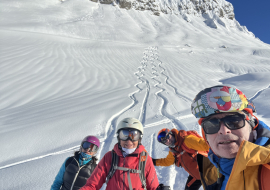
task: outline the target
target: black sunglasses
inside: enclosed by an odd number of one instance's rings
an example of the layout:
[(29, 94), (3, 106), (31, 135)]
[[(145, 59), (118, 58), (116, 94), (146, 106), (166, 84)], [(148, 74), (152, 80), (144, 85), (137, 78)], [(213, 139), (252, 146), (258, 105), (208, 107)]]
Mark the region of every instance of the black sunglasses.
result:
[(246, 116), (242, 114), (235, 114), (233, 115), (229, 115), (223, 118), (217, 119), (219, 118), (206, 119), (202, 121), (201, 125), (206, 135), (207, 134), (213, 134), (217, 133), (220, 129), (220, 124), (221, 120), (223, 122), (225, 126), (231, 130), (236, 130), (241, 128), (245, 126), (245, 118)]

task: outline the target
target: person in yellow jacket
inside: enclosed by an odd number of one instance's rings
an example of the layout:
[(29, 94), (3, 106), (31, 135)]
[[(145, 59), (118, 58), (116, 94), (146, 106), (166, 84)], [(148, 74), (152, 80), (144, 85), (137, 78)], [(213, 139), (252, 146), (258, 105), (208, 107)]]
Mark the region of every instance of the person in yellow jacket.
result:
[(179, 167), (182, 166), (189, 174), (185, 187), (185, 190), (198, 190), (201, 186), (200, 176), (197, 163), (197, 154), (206, 156), (209, 149), (208, 145), (202, 137), (195, 131), (187, 131), (174, 129), (170, 130), (165, 128), (160, 130), (157, 136), (158, 142), (162, 143), (169, 147), (170, 150), (166, 158), (154, 159), (153, 157), (152, 159), (155, 166), (169, 166), (174, 164)]
[(233, 86), (223, 85), (219, 85), (204, 89), (198, 93), (192, 103), (191, 108), (193, 114), (197, 119), (202, 128), (203, 136), (209, 145), (210, 149), (208, 155), (208, 159), (198, 159), (198, 164), (202, 182), (205, 190), (249, 190), (270, 189), (270, 180), (265, 178), (263, 171), (269, 174), (270, 169), (267, 169), (268, 163), (270, 163), (270, 128), (265, 124), (254, 116), (255, 108), (252, 102), (247, 100), (246, 96), (239, 90)]

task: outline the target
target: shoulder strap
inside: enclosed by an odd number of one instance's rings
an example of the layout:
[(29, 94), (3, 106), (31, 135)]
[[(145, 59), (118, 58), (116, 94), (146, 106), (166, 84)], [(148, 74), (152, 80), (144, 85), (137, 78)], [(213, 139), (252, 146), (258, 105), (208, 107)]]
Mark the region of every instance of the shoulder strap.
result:
[(107, 184), (110, 179), (111, 179), (114, 174), (116, 170), (115, 171), (115, 166), (118, 166), (118, 162), (119, 158), (118, 160), (118, 155), (116, 154), (114, 150), (111, 151), (112, 155), (112, 160), (110, 169), (107, 176), (106, 183)]
[(149, 154), (145, 151), (142, 151), (140, 155), (139, 162), (139, 168), (138, 170), (126, 168), (124, 167), (120, 167), (118, 166), (118, 162), (119, 158), (117, 154), (112, 150), (112, 161), (110, 170), (107, 176), (106, 183), (107, 184), (110, 179), (111, 179), (117, 169), (118, 170), (127, 171), (128, 173), (128, 177), (129, 189), (132, 190), (133, 190), (131, 182), (130, 173), (139, 173), (140, 178), (143, 188), (146, 190), (146, 182), (145, 171), (145, 167), (148, 155)]
[(144, 189), (146, 190), (146, 181), (145, 172), (145, 168), (148, 156), (148, 153), (146, 151), (142, 151), (140, 155), (139, 168), (140, 172), (141, 171), (140, 175), (140, 179)]
[(186, 131), (184, 130), (180, 130), (178, 134), (178, 138), (177, 141), (178, 141), (180, 146), (181, 146), (183, 142), (186, 135), (188, 135)]
[(261, 165), (259, 169), (259, 182), (260, 190), (265, 190), (269, 189), (269, 185), (270, 173), (270, 163), (262, 165)]

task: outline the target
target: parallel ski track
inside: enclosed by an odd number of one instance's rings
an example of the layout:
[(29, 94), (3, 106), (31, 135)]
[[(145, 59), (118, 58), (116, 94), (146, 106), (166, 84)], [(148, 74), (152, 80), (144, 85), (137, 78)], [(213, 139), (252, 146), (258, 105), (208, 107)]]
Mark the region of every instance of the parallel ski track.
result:
[[(156, 78), (160, 76), (157, 72), (157, 69), (156, 69), (152, 67), (153, 73), (152, 71), (153, 77), (151, 78), (157, 82), (154, 86), (159, 89), (161, 90), (156, 93), (156, 94), (162, 101), (161, 111), (160, 109), (161, 114), (170, 120), (173, 125), (174, 128), (178, 128), (179, 127), (182, 129), (186, 129), (185, 125), (183, 124), (172, 115), (169, 114), (166, 109), (168, 104), (169, 104), (169, 99), (168, 101), (167, 97), (161, 93), (166, 91), (166, 86), (165, 86), (158, 80)], [(177, 89), (171, 85), (170, 86), (167, 81), (169, 77), (164, 73), (166, 69), (160, 66), (162, 62), (160, 61), (158, 56), (156, 52), (154, 59), (155, 60), (158, 61), (158, 65), (154, 60), (153, 62), (154, 67), (157, 67), (157, 64), (160, 69), (161, 69), (160, 74), (164, 76), (165, 78), (165, 85), (167, 85), (173, 88), (176, 95)], [(177, 111), (175, 107), (172, 102), (172, 104), (176, 111)], [(179, 97), (183, 99), (183, 97), (181, 96)], [(164, 86), (164, 87), (165, 88), (161, 87), (162, 86)]]
[(142, 80), (146, 85), (146, 90), (145, 97), (144, 97), (140, 113), (139, 118), (139, 119), (144, 126), (145, 123), (146, 115), (147, 103), (150, 91), (150, 87), (149, 82), (146, 78), (147, 77), (143, 77), (146, 76), (141, 72), (143, 72), (146, 70), (143, 68), (147, 67), (147, 59), (148, 57), (144, 51), (143, 61), (141, 63), (143, 66), (141, 70), (140, 71), (142, 75), (143, 76), (138, 79)]
[[(189, 115), (184, 117), (178, 118), (171, 117), (166, 111), (166, 107), (168, 103), (168, 99), (159, 93), (164, 92), (165, 89), (156, 86), (161, 85), (161, 82), (154, 78), (159, 77), (157, 67), (157, 65), (154, 60), (158, 60), (157, 47), (150, 47), (145, 49), (143, 53), (143, 59), (141, 62), (141, 66), (138, 67), (138, 71), (133, 74), (138, 78), (139, 82), (134, 85), (137, 89), (139, 89), (128, 95), (132, 102), (127, 106), (111, 117), (106, 124), (105, 129), (106, 132), (104, 137), (100, 139), (101, 143), (100, 150), (97, 156), (103, 155), (110, 150), (111, 140), (114, 137), (116, 128), (116, 124), (119, 117), (127, 111), (140, 104), (136, 98), (136, 94), (145, 90), (145, 95), (141, 106), (139, 119), (145, 125), (146, 115), (147, 103), (149, 96), (151, 87), (149, 80), (153, 80), (158, 83), (153, 86), (161, 90), (156, 93), (157, 97), (161, 98), (163, 102), (161, 105), (161, 113), (166, 119), (153, 123), (144, 126), (147, 128), (152, 127), (166, 123), (172, 122), (176, 125), (180, 125), (177, 120), (193, 116)], [(59, 151), (36, 157), (17, 162), (0, 167), (0, 170), (3, 169), (21, 164), (40, 159), (47, 157), (74, 151), (78, 149), (79, 145)], [(151, 65), (152, 66), (150, 74), (146, 75), (145, 72), (150, 72), (146, 69)], [(145, 88), (141, 88), (138, 86), (145, 83)], [(152, 140), (151, 145), (152, 152), (150, 151), (153, 155), (153, 142)], [(166, 71), (164, 68), (162, 72)]]
[[(140, 111), (140, 120), (145, 124), (147, 104), (151, 88), (150, 81), (151, 80), (155, 81), (154, 88), (157, 88), (159, 91), (154, 94), (163, 101), (160, 106), (160, 112), (166, 119), (148, 124), (143, 128), (149, 128), (168, 123), (172, 123), (176, 127), (185, 128), (183, 124), (179, 121), (181, 120), (193, 117), (192, 114), (176, 117), (173, 116), (167, 113), (166, 108), (169, 102), (167, 98), (163, 93), (166, 89), (166, 85), (167, 86), (174, 89), (174, 93), (180, 98), (186, 101), (190, 101), (192, 100), (182, 95), (177, 92), (177, 88), (168, 82), (169, 78), (165, 73), (166, 72), (165, 68), (161, 66), (162, 62), (159, 59), (157, 52), (158, 47), (150, 47), (145, 49), (143, 57), (141, 64), (138, 68), (138, 71), (133, 74), (138, 78), (139, 82), (133, 85), (138, 89), (132, 93), (128, 95), (132, 102), (127, 106), (111, 117), (106, 124), (105, 129), (106, 132), (104, 137), (100, 139), (101, 143), (100, 151), (97, 156), (103, 155), (108, 152), (111, 144), (111, 140), (114, 136), (116, 131), (116, 124), (119, 117), (126, 112), (139, 104), (139, 102), (136, 98), (136, 94), (145, 90), (146, 90), (142, 105)], [(0, 170), (4, 169), (29, 162), (51, 156), (62, 154), (73, 151), (78, 149), (80, 145), (78, 145), (70, 148), (31, 158), (17, 162), (2, 166), (0, 166)], [(256, 99), (263, 91), (270, 88), (270, 85), (262, 89), (255, 93), (256, 94), (249, 99), (253, 100)], [(150, 150), (150, 154), (153, 155), (155, 154), (154, 148), (155, 144), (155, 141), (151, 140)], [(148, 75), (144, 74), (149, 70), (145, 69), (151, 64), (151, 73), (149, 81), (147, 78)], [(165, 86), (158, 80), (161, 75), (165, 78)], [(146, 84), (144, 88), (138, 86), (142, 84)], [(152, 140), (156, 134), (152, 134), (151, 136)]]
[(163, 71), (161, 71), (161, 74), (165, 76), (166, 78), (165, 82), (166, 82), (167, 85), (174, 89), (175, 94), (180, 98), (187, 102), (192, 102), (192, 99), (189, 98), (181, 94), (179, 94), (177, 88), (168, 82), (169, 78), (168, 76), (164, 74), (165, 69), (161, 66), (161, 62), (162, 63), (159, 59), (158, 62), (159, 60), (159, 64), (158, 64), (161, 69), (163, 69)]

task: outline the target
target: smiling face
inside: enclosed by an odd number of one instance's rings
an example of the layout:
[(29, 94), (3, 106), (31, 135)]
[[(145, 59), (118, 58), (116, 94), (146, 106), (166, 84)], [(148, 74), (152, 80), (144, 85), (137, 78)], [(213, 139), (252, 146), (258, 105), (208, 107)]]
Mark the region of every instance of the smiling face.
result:
[(165, 143), (164, 144), (170, 147), (174, 146), (175, 142), (175, 139), (173, 135), (169, 134), (168, 133), (168, 138), (167, 138)]
[(137, 147), (138, 146), (138, 142), (140, 141), (134, 141), (128, 140), (126, 141), (120, 140), (120, 144), (123, 148), (132, 149)]
[[(223, 122), (220, 123), (220, 128), (218, 132), (214, 134), (206, 134), (206, 137), (209, 144), (211, 148), (216, 155), (221, 157), (224, 158), (235, 158), (239, 149), (241, 142), (244, 140), (252, 142), (253, 140), (253, 134), (251, 131), (251, 127), (247, 121), (245, 119), (245, 126), (242, 128), (235, 130), (231, 130), (225, 126)], [(210, 118), (222, 118), (228, 115), (232, 115), (232, 113), (223, 113), (221, 114), (214, 115)]]

